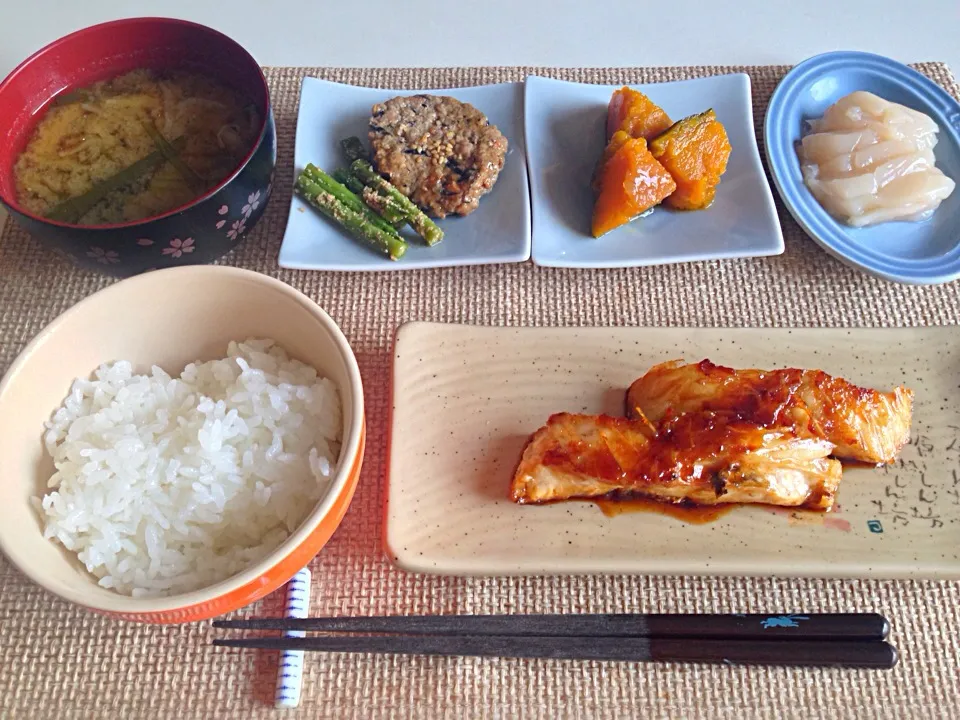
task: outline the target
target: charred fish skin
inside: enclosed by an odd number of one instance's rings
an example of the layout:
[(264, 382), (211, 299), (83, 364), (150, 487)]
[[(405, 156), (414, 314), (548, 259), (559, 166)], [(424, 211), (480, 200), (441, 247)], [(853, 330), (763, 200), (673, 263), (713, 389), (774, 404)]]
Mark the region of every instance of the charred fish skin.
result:
[(891, 464), (910, 439), (912, 419), (913, 392), (902, 385), (888, 392), (862, 387), (819, 370), (783, 369), (778, 370), (732, 369), (705, 360), (693, 364), (671, 361), (655, 366), (630, 386), (626, 396), (627, 415), (631, 417), (645, 416), (657, 426), (667, 416), (706, 411), (721, 413), (764, 427), (793, 427), (796, 432), (822, 438), (836, 445), (833, 456), (873, 464)]
[(760, 503), (827, 510), (832, 506), (841, 475), (841, 463), (828, 457), (834, 446), (826, 441), (797, 436), (791, 429), (760, 429), (745, 423), (728, 423), (726, 419), (708, 415), (689, 415), (654, 435), (645, 421), (599, 415), (558, 413), (532, 435), (525, 448), (511, 484), (510, 498), (520, 504), (603, 497), (645, 497), (667, 502), (712, 505), (731, 503)]

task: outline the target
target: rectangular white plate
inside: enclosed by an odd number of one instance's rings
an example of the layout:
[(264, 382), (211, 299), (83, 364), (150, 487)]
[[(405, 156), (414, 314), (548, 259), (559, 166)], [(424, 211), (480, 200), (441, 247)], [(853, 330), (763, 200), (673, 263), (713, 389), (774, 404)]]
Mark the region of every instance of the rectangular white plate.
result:
[[(388, 554), (400, 567), (413, 571), (465, 575), (616, 573), (960, 579), (960, 411), (956, 400), (960, 377), (960, 329), (703, 329), (661, 328), (517, 329), (417, 323), (402, 326), (396, 342), (385, 542)], [(656, 513), (628, 513), (608, 518), (592, 503), (571, 502), (544, 506), (518, 506), (507, 499), (508, 486), (526, 439), (556, 411), (622, 413), (626, 387), (653, 364), (674, 358), (698, 361), (705, 358), (734, 367), (816, 367), (863, 385), (886, 389), (903, 382), (916, 392), (912, 443), (903, 450), (899, 464), (885, 469), (846, 467), (838, 496), (839, 511), (827, 514), (752, 506), (735, 508), (710, 524), (694, 525)]]
[(294, 172), (298, 174), (309, 162), (329, 172), (347, 164), (339, 145), (341, 139), (355, 135), (366, 141), (372, 105), (394, 97), (423, 93), (451, 96), (475, 106), (505, 135), (509, 146), (505, 164), (492, 191), (482, 199), (477, 210), (465, 217), (450, 217), (437, 222), (445, 233), (444, 241), (430, 249), (413, 238), (406, 254), (398, 261), (391, 261), (354, 239), (294, 194), (278, 261), (281, 267), (312, 270), (373, 271), (519, 262), (529, 259), (531, 243), (530, 203), (523, 133), (523, 83), (510, 83), (464, 88), (407, 91), (366, 88), (307, 78), (302, 83), (296, 135)]
[(601, 268), (641, 266), (728, 258), (779, 255), (785, 248), (773, 197), (762, 167), (755, 135), (749, 75), (734, 74), (692, 80), (634, 86), (663, 108), (674, 121), (712, 108), (724, 125), (733, 150), (713, 203), (706, 211), (682, 212), (660, 208), (595, 240), (590, 231), (594, 197), (589, 182), (603, 149), (607, 106), (613, 90), (623, 85), (598, 85), (567, 82), (533, 76), (526, 78), (525, 122), (533, 211), (533, 262), (543, 266)]

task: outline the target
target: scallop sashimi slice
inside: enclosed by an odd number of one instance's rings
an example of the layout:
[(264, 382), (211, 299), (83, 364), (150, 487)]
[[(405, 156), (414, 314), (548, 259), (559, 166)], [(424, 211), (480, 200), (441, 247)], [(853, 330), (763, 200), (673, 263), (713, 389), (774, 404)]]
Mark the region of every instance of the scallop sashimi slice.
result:
[[(875, 120), (892, 125), (899, 125), (916, 124), (921, 131), (937, 133), (939, 129), (935, 122), (925, 114), (903, 105), (888, 101), (872, 93), (865, 91), (857, 91), (847, 96), (845, 104), (849, 107), (858, 106), (861, 113)], [(838, 109), (844, 107), (842, 100)]]
[(811, 134), (804, 137), (801, 142), (801, 157), (803, 161), (818, 164), (826, 162), (840, 155), (849, 155), (858, 150), (866, 148), (877, 143), (878, 139), (874, 131), (862, 130), (853, 132), (835, 133), (828, 132)]
[(925, 127), (911, 121), (907, 121), (894, 125), (887, 125), (878, 120), (868, 119), (864, 120), (849, 120), (845, 122), (826, 124), (818, 122), (810, 123), (811, 131), (816, 133), (845, 132), (858, 132), (869, 131), (876, 134), (878, 141), (899, 140), (911, 140), (923, 145), (933, 146), (936, 142), (936, 130), (930, 130)]
[(915, 155), (898, 157), (882, 164), (873, 169), (872, 173), (878, 189), (883, 189), (896, 180), (911, 174), (918, 173), (934, 172), (938, 174), (943, 175), (935, 166), (935, 159), (931, 151), (926, 151)]
[(852, 221), (852, 226), (861, 227), (891, 220), (921, 220), (930, 216), (953, 191), (955, 187), (955, 182), (936, 168), (932, 168), (924, 172), (914, 173), (897, 178), (889, 183), (878, 192), (867, 212)]
[(934, 164), (935, 158), (932, 151), (928, 149), (918, 151), (912, 147), (912, 143), (904, 141), (888, 141), (854, 153), (840, 155), (819, 164), (816, 177), (823, 179), (829, 179), (846, 177), (867, 172), (873, 172), (892, 163), (900, 164), (904, 159), (921, 159), (930, 165)]
[(877, 188), (882, 187), (895, 177), (925, 170), (934, 167), (935, 159), (932, 152), (928, 150), (921, 152), (894, 156), (864, 167), (856, 167), (856, 156), (840, 156), (818, 166), (815, 177), (823, 181), (851, 179), (856, 177), (873, 176)]
[(895, 139), (918, 139), (928, 135), (934, 135), (939, 131), (936, 123), (926, 115), (905, 106), (887, 101), (869, 92), (857, 91), (843, 98), (827, 109), (822, 118), (809, 123), (814, 132), (838, 132), (869, 129), (875, 132), (880, 140)]
[(925, 159), (931, 166), (936, 162), (931, 147), (920, 147), (914, 142), (901, 140), (881, 142), (852, 154), (851, 161), (852, 168), (862, 171), (871, 171), (891, 161), (908, 156)]
[(881, 188), (861, 194), (853, 194), (854, 190), (862, 188), (863, 184), (850, 184), (840, 188), (838, 184), (847, 181), (843, 180), (831, 181), (809, 180), (808, 185), (815, 196), (828, 212), (854, 227), (861, 227), (893, 220), (917, 220), (930, 215), (953, 190), (956, 184), (935, 167), (897, 177)]
[(927, 218), (954, 189), (954, 182), (937, 169), (933, 149), (937, 142), (938, 127), (932, 119), (913, 109), (883, 99), (869, 92), (857, 91), (842, 98), (827, 109), (822, 118), (807, 122), (813, 132), (802, 139), (798, 151), (804, 182), (825, 210), (849, 225), (859, 227), (892, 220), (914, 220)]
[(836, 200), (840, 203), (871, 195), (879, 190), (872, 174), (864, 174), (845, 178), (826, 179), (806, 178), (816, 196), (821, 194)]

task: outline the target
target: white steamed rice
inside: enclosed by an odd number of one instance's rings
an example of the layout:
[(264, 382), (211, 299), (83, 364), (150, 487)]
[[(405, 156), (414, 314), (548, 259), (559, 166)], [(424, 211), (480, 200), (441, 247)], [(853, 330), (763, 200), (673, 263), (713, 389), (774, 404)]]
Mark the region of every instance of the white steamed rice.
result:
[(224, 359), (187, 366), (178, 379), (153, 366), (150, 376), (133, 374), (131, 363), (122, 361), (100, 366), (92, 380), (76, 379), (68, 397), (46, 425), (45, 444), (57, 468), (47, 485), (54, 490), (35, 502), (45, 524), (44, 535), (70, 549), (105, 588), (136, 597), (167, 595), (195, 590), (234, 575), (274, 550), (303, 521), (327, 488), (336, 466), (342, 435), (341, 405), (336, 386), (268, 340), (231, 341)]

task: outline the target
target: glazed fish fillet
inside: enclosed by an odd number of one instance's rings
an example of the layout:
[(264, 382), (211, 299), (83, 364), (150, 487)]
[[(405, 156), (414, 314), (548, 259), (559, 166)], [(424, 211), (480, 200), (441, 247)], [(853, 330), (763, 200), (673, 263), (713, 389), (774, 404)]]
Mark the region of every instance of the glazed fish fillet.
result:
[(755, 369), (735, 370), (705, 360), (695, 365), (674, 361), (657, 365), (632, 384), (627, 393), (627, 415), (635, 418), (644, 416), (658, 426), (664, 418), (690, 413), (709, 411), (768, 428), (792, 428), (798, 435), (822, 438), (835, 446), (833, 456), (870, 463), (891, 463), (910, 437), (913, 392), (902, 386), (886, 392), (860, 387), (819, 370), (786, 369), (769, 371)]
[(607, 496), (620, 498), (645, 497), (663, 501), (710, 505), (726, 503), (759, 503), (829, 510), (832, 506), (841, 475), (841, 463), (828, 457), (834, 446), (825, 440), (799, 436), (791, 429), (762, 429), (748, 423), (726, 421), (709, 413), (684, 416), (662, 426), (655, 434), (646, 420), (562, 413), (551, 416), (546, 425), (534, 433), (526, 446), (510, 487), (511, 500), (518, 503), (536, 503)]

